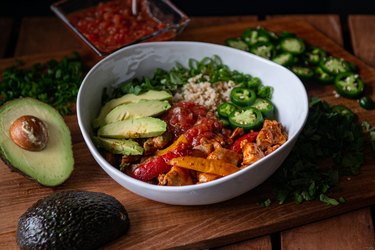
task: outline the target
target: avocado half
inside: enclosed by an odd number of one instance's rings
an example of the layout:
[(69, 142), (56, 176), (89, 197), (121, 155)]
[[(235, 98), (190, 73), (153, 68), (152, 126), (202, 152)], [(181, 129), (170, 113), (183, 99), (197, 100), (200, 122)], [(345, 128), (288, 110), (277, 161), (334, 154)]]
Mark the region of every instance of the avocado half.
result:
[[(44, 186), (56, 186), (64, 182), (72, 174), (74, 163), (70, 131), (63, 118), (56, 109), (45, 103), (32, 98), (20, 98), (8, 102), (0, 107), (0, 156), (7, 165), (21, 172)], [(30, 115), (39, 118), (47, 126), (48, 132), (48, 142), (46, 146), (43, 150), (37, 152), (25, 150), (14, 143), (10, 136), (10, 127), (14, 121), (20, 117), (26, 115)]]

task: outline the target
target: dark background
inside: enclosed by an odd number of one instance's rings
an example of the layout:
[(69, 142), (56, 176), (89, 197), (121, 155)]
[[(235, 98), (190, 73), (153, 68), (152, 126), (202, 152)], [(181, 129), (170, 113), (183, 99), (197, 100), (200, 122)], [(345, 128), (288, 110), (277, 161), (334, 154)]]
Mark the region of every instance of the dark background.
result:
[[(217, 1), (211, 0), (170, 0), (174, 3), (190, 16), (203, 16), (226, 15), (253, 15), (264, 16), (270, 14), (336, 14), (340, 15), (357, 14), (375, 14), (375, 0), (321, 0), (261, 0), (221, 0)], [(0, 0), (0, 16), (8, 16), (17, 17), (38, 15), (47, 16), (53, 15), (49, 6), (57, 0)]]

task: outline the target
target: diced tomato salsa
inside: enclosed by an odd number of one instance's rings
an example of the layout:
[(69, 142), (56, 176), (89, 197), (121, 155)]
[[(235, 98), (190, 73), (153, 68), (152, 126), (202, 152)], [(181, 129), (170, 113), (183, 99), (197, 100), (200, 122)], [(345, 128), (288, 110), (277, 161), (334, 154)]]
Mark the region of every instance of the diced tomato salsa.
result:
[(178, 102), (164, 115), (163, 119), (167, 122), (168, 126), (168, 131), (172, 132), (175, 139), (182, 134), (184, 134), (189, 143), (194, 146), (198, 145), (200, 143), (200, 139), (204, 137), (209, 139), (213, 137), (215, 131), (219, 131), (222, 127), (222, 123), (218, 121), (214, 113), (210, 111), (204, 106), (191, 102)]
[(109, 0), (111, 1), (101, 2), (96, 6), (74, 12), (69, 17), (69, 21), (92, 43), (102, 52), (110, 52), (132, 42), (166, 27), (166, 24), (160, 23), (151, 17), (148, 12), (142, 1), (139, 1), (138, 12), (137, 16), (133, 16), (131, 9), (131, 0)]

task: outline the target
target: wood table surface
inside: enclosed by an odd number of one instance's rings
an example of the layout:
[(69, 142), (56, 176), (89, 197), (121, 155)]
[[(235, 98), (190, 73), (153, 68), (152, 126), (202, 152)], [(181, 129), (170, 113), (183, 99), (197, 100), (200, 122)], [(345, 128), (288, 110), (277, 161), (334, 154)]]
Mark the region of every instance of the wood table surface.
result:
[[(257, 233), (255, 238), (247, 237), (243, 235), (236, 240), (219, 239), (217, 243), (207, 242), (218, 249), (343, 249), (375, 249), (374, 222), (375, 213), (374, 204), (372, 200), (358, 209), (351, 209), (318, 221), (306, 218), (306, 223), (300, 222), (295, 225), (291, 225), (285, 230), (265, 234), (261, 232)], [(0, 18), (0, 58), (11, 63), (17, 58), (45, 58), (45, 55), (59, 54), (68, 51), (76, 50), (87, 51), (75, 35), (66, 29), (56, 17), (27, 17), (16, 23), (12, 18)], [(368, 67), (375, 67), (375, 16), (364, 16), (354, 15), (344, 20), (334, 15), (299, 15), (295, 16), (266, 16), (266, 20), (297, 22), (307, 22), (327, 37), (338, 46), (351, 53)], [(200, 30), (210, 31), (210, 27), (227, 27), (231, 24), (245, 26), (249, 23), (259, 20), (257, 16), (236, 16), (232, 17), (193, 17), (188, 27), (177, 39), (181, 40), (210, 39), (202, 34)], [(14, 238), (14, 229), (3, 227), (5, 220), (0, 213), (0, 249), (9, 249), (9, 238)], [(8, 204), (0, 200), (0, 211), (6, 211)], [(75, 126), (72, 134), (79, 138), (81, 133)], [(67, 124), (76, 122), (74, 118), (67, 117)], [(50, 191), (38, 190), (38, 195), (42, 196)], [(212, 248), (208, 245), (194, 245), (198, 248)], [(309, 210), (309, 204), (301, 206), (301, 209)], [(9, 170), (0, 167), (0, 172)], [(31, 199), (27, 201), (31, 204), (36, 201)], [(3, 181), (2, 183), (11, 183), (12, 180)], [(222, 33), (222, 37), (228, 36), (228, 33)], [(199, 34), (193, 38), (192, 34)], [(96, 178), (103, 178), (99, 174)], [(17, 222), (17, 217), (12, 219)], [(28, 190), (32, 193), (36, 191)]]

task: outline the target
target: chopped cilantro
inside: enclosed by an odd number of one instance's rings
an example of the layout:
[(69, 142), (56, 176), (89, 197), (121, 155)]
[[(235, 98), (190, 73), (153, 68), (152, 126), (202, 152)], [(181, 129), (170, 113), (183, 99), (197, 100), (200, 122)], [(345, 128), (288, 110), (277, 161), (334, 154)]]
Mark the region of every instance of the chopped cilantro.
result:
[[(346, 201), (342, 197), (338, 200), (332, 198), (328, 196), (328, 192), (338, 185), (340, 177), (345, 176), (359, 175), (360, 169), (364, 162), (364, 148), (365, 136), (360, 123), (349, 109), (344, 111), (341, 105), (339, 109), (335, 106), (332, 106), (318, 98), (312, 97), (309, 103), (309, 114), (305, 125), (292, 151), (279, 169), (270, 179), (275, 191), (275, 198), (280, 205), (293, 199), (298, 204), (305, 201), (318, 200), (330, 205), (336, 205)], [(364, 127), (370, 128), (368, 124)], [(374, 131), (374, 128), (368, 130)]]
[(21, 97), (31, 97), (49, 104), (56, 108), (62, 115), (73, 114), (75, 105), (76, 97), (78, 93), (79, 87), (83, 78), (83, 64), (80, 56), (78, 53), (74, 53), (70, 56), (68, 56), (59, 61), (55, 60), (51, 60), (45, 63), (37, 63), (27, 68), (23, 66), (23, 62), (19, 61), (14, 65), (4, 70), (2, 77), (0, 80), (0, 105), (10, 100)]
[(257, 204), (262, 207), (269, 207), (271, 204), (271, 199), (269, 198), (263, 198), (265, 199), (261, 199), (260, 202), (259, 200)]

